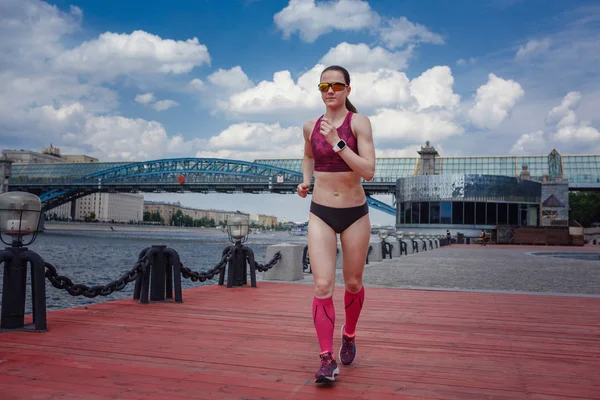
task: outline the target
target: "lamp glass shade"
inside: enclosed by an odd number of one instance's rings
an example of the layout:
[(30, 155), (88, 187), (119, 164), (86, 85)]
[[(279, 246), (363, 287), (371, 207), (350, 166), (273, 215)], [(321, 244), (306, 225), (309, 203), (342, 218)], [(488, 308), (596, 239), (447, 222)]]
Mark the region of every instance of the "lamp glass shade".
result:
[(397, 231), (396, 235), (398, 239), (402, 239), (404, 235), (404, 232), (402, 231)]
[(41, 214), (41, 202), (38, 196), (31, 193), (14, 191), (15, 192), (6, 192), (0, 195), (0, 232), (11, 236), (20, 237), (31, 234), (37, 231)]
[(249, 222), (248, 218), (240, 215), (236, 215), (231, 217), (227, 221), (227, 229), (229, 234), (233, 239), (237, 240), (241, 240), (245, 238), (248, 234), (249, 228)]
[(381, 239), (385, 239), (387, 238), (389, 234), (388, 230), (384, 229), (380, 229), (378, 233), (378, 234)]

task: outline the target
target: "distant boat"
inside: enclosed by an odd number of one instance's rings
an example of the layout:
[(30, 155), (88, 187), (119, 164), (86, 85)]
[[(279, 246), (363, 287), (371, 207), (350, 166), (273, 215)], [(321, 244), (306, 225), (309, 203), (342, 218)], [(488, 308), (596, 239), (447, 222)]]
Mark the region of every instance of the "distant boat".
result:
[(307, 229), (299, 228), (293, 228), (289, 231), (290, 235), (297, 236), (306, 236), (307, 234)]

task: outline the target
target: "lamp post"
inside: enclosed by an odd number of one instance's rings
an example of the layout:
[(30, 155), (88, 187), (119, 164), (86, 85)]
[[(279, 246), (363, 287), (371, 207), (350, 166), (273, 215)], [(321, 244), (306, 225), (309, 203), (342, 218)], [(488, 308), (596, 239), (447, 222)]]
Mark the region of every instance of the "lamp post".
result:
[[(4, 271), (0, 330), (19, 330), (46, 331), (45, 263), (42, 258), (36, 253), (24, 247), (33, 243), (37, 236), (41, 213), (41, 202), (39, 197), (27, 192), (15, 192), (0, 193), (0, 238), (3, 243), (9, 246), (0, 252), (0, 264), (4, 263)], [(31, 263), (31, 285), (33, 320), (34, 329), (24, 324), (26, 293), (27, 263)]]
[[(223, 256), (232, 250), (232, 256), (229, 261), (228, 266), (228, 270), (227, 287), (240, 286), (245, 286), (247, 283), (247, 261), (250, 265), (251, 281), (251, 287), (256, 287), (256, 275), (254, 255), (252, 250), (249, 247), (242, 245), (247, 241), (249, 232), (249, 218), (242, 215), (235, 215), (227, 219), (227, 231), (229, 239), (233, 246), (229, 246), (223, 250)], [(219, 279), (219, 285), (223, 285), (224, 281), (224, 270), (222, 270)]]

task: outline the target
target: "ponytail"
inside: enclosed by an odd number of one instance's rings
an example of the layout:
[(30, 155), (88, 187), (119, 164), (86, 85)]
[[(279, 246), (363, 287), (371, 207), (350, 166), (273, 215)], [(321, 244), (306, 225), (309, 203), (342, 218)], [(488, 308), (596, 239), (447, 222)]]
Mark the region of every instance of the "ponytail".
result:
[(358, 113), (358, 112), (354, 106), (346, 96), (345, 104), (346, 108), (350, 111), (354, 113)]

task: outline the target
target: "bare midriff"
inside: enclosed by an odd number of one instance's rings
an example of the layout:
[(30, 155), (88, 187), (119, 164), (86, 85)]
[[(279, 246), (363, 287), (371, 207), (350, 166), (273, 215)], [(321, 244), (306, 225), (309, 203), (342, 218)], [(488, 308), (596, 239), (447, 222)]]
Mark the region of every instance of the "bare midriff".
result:
[(361, 178), (359, 174), (353, 171), (345, 172), (318, 172), (314, 172), (315, 181), (313, 189), (312, 200), (316, 203), (329, 207), (340, 208), (354, 207), (363, 205), (366, 200), (366, 196), (361, 183)]

